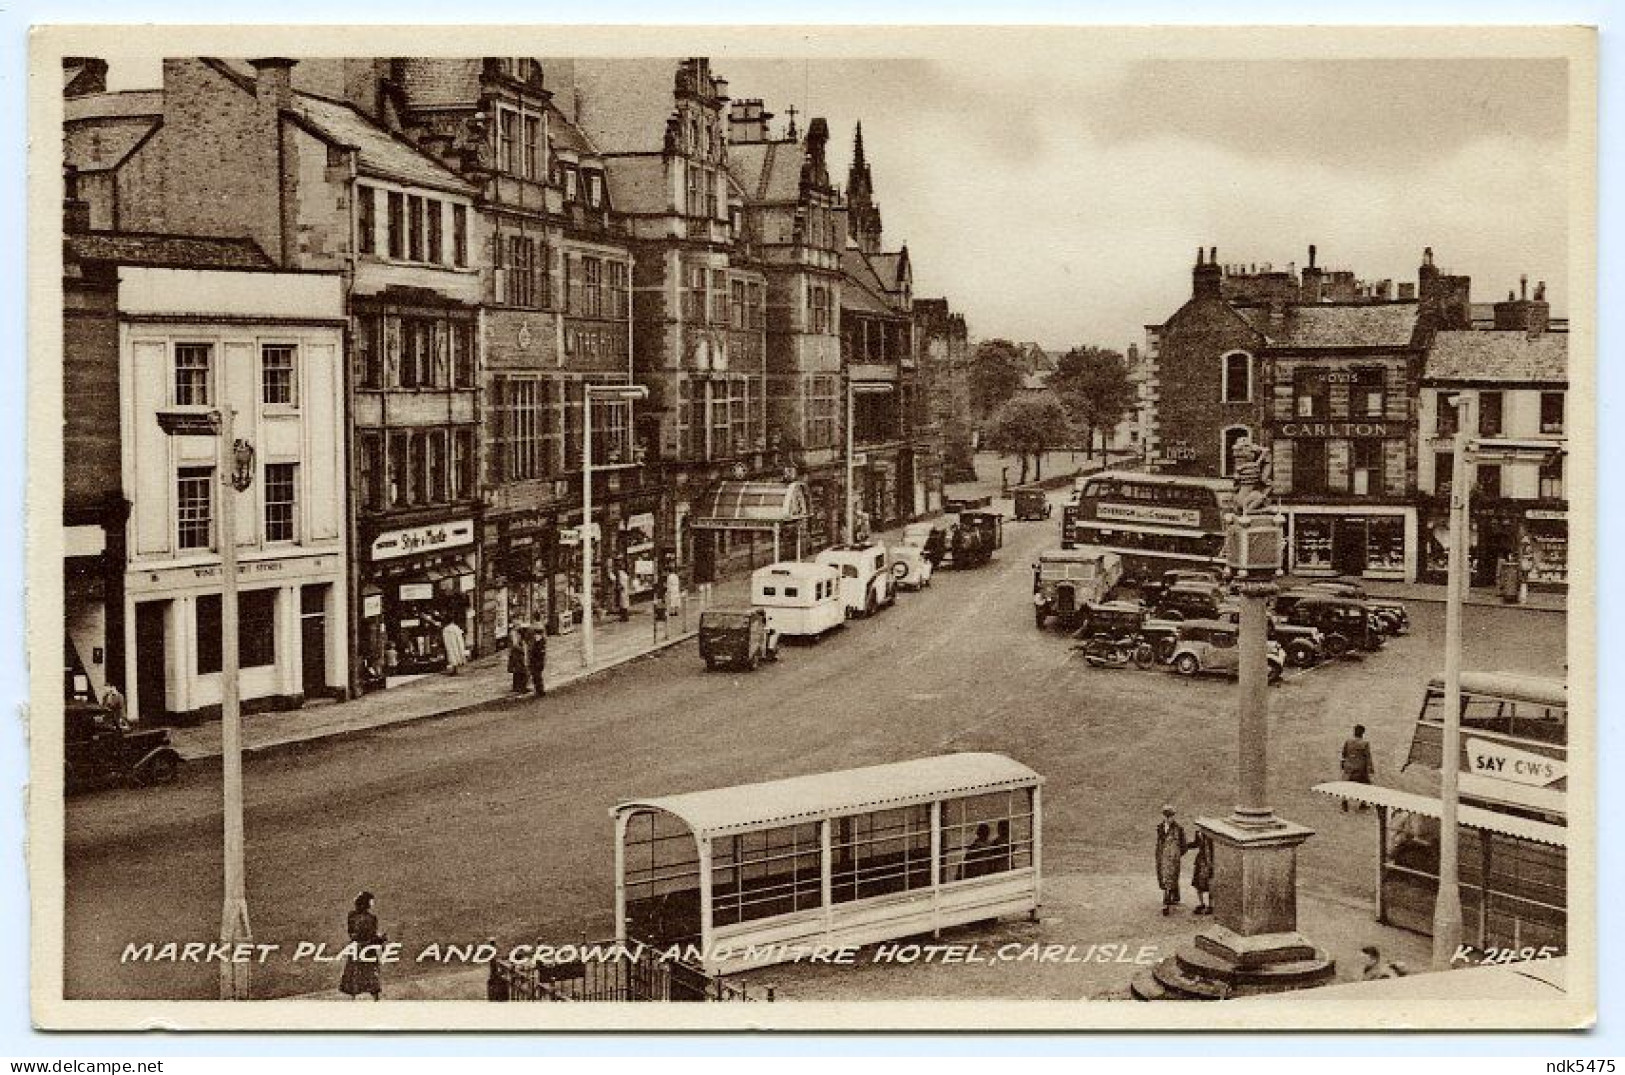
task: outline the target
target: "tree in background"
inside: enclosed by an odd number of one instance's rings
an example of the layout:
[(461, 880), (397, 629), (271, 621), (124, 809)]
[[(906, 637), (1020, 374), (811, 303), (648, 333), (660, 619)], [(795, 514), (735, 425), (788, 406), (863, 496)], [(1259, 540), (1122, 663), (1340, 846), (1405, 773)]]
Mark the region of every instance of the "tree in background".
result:
[(1058, 368), (1050, 381), (1050, 385), (1071, 418), (1085, 428), (1087, 457), (1092, 458), (1096, 430), (1104, 436), (1136, 405), (1135, 392), (1124, 356), (1113, 350), (1088, 346), (1073, 348), (1060, 359)]
[(988, 445), (997, 452), (1019, 455), (1021, 470), (1018, 485), (1028, 481), (1028, 461), (1031, 456), (1035, 464), (1034, 480), (1042, 478), (1042, 460), (1044, 452), (1066, 444), (1070, 431), (1066, 413), (1060, 402), (1052, 394), (1023, 394), (1007, 400), (994, 413), (985, 427)]
[(1009, 340), (1000, 338), (983, 341), (976, 348), (971, 358), (968, 374), (968, 382), (971, 408), (975, 418), (985, 421), (1020, 391), (1026, 371), (1019, 348)]

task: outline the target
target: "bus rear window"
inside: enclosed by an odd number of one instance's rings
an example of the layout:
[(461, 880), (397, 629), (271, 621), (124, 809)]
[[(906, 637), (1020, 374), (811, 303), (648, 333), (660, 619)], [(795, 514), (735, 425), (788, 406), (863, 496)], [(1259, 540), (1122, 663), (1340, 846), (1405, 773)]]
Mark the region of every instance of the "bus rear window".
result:
[(798, 596), (798, 587), (785, 587), (784, 592), (784, 596), (789, 597), (794, 597)]
[(761, 593), (765, 596), (776, 596), (777, 592), (776, 587), (770, 586), (764, 586)]

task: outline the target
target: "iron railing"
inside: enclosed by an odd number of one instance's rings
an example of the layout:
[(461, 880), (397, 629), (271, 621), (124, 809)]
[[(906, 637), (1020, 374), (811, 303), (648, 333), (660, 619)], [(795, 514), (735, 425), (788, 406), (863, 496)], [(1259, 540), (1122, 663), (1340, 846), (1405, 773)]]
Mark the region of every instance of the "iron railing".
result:
[[(637, 946), (629, 947), (610, 941), (582, 946), (594, 956), (571, 962), (545, 963), (496, 959), (491, 965), (490, 999), (559, 1002), (753, 1002), (759, 1000), (742, 986), (708, 973), (693, 964)], [(767, 989), (765, 1000), (773, 1001), (773, 989)]]

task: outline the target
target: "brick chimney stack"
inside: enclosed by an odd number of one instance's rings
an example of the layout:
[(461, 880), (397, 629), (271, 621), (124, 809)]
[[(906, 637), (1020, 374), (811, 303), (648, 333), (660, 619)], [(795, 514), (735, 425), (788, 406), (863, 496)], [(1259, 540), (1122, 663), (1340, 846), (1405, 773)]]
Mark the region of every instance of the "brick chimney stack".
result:
[(289, 58), (267, 57), (247, 61), (256, 69), (255, 95), (263, 107), (280, 111), (290, 107), (292, 98), (291, 71), (297, 61)]
[(1202, 248), (1198, 247), (1197, 262), (1193, 270), (1193, 299), (1220, 299), (1222, 294), (1223, 271), (1217, 261), (1215, 248), (1210, 248), (1208, 259), (1204, 262)]

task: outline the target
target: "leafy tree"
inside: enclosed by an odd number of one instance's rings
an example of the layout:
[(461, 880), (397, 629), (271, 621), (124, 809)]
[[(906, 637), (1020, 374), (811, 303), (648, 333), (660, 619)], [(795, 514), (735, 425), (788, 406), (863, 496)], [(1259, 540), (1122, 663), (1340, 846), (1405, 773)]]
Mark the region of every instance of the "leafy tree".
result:
[(1089, 457), (1093, 456), (1095, 432), (1100, 431), (1103, 436), (1134, 408), (1136, 401), (1135, 392), (1124, 356), (1117, 351), (1089, 346), (1073, 348), (1059, 360), (1058, 369), (1049, 382), (1069, 415), (1086, 429), (1086, 447)]
[(986, 419), (1020, 391), (1026, 371), (1019, 348), (1008, 339), (992, 339), (981, 342), (971, 357), (968, 375), (970, 401), (974, 415), (980, 419)]
[(1049, 393), (1020, 395), (1005, 402), (993, 415), (988, 423), (987, 437), (994, 450), (1019, 456), (1021, 468), (1019, 485), (1028, 481), (1028, 459), (1033, 456), (1035, 466), (1034, 478), (1042, 478), (1042, 456), (1046, 451), (1064, 444), (1070, 434), (1065, 410), (1057, 399)]

